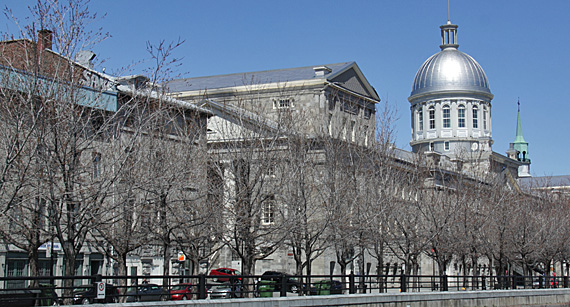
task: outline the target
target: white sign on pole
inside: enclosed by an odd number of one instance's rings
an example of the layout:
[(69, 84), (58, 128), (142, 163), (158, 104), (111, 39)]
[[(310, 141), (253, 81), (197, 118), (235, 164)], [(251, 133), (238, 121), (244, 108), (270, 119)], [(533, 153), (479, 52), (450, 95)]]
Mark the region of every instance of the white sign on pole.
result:
[[(52, 242), (48, 242), (43, 244), (37, 249), (40, 250), (45, 250), (52, 249)], [(56, 251), (61, 251), (62, 249), (62, 247), (60, 243), (53, 242), (53, 250)]]
[(105, 287), (106, 287), (104, 282), (98, 282), (96, 283), (97, 291), (97, 299), (104, 299), (105, 297)]

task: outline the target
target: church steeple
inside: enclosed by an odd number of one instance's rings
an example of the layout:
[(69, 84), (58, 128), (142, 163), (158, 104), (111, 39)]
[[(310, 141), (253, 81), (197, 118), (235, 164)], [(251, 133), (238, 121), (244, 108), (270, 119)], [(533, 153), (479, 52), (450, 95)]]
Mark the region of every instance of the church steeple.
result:
[(522, 129), (522, 125), (520, 111), (520, 101), (517, 102), (518, 106), (518, 111), (517, 124), (515, 142), (514, 140), (513, 145), (514, 149), (518, 151), (518, 153), (517, 157), (519, 161), (524, 162), (530, 162), (528, 150), (528, 144), (524, 139)]
[(518, 107), (517, 125), (515, 141), (512, 143), (510, 143), (509, 149), (507, 152), (508, 157), (521, 163), (518, 168), (518, 177), (530, 177), (530, 166), (531, 162), (529, 158), (528, 147), (528, 143), (524, 139), (522, 131), (522, 124), (520, 112), (520, 101), (517, 101)]

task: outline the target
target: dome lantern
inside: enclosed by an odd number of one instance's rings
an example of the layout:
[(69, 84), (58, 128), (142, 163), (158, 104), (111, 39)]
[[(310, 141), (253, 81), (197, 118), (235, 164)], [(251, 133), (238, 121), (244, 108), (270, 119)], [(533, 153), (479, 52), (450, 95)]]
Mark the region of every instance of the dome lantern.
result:
[(443, 50), (447, 48), (452, 48), (457, 49), (459, 45), (457, 43), (457, 31), (458, 25), (453, 24), (448, 20), (447, 24), (440, 26), (441, 32), (441, 38), (442, 42), (440, 46), (441, 49)]

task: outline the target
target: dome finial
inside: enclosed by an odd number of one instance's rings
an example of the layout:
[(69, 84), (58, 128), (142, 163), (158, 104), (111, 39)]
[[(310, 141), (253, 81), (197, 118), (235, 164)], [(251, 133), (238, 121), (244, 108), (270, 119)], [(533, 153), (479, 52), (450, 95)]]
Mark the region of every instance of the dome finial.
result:
[(450, 0), (448, 0), (448, 19), (447, 24), (451, 24), (450, 19)]

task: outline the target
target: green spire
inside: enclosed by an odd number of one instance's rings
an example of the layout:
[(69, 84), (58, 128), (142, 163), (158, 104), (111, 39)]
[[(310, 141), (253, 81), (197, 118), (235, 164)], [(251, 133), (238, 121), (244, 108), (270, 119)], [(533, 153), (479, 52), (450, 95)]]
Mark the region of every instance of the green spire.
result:
[(524, 139), (522, 129), (522, 125), (520, 113), (520, 101), (517, 101), (518, 107), (517, 127), (516, 132), (516, 137), (514, 143), (513, 141), (514, 149), (518, 151), (519, 153), (518, 157), (520, 161), (530, 161), (528, 151), (528, 144)]

